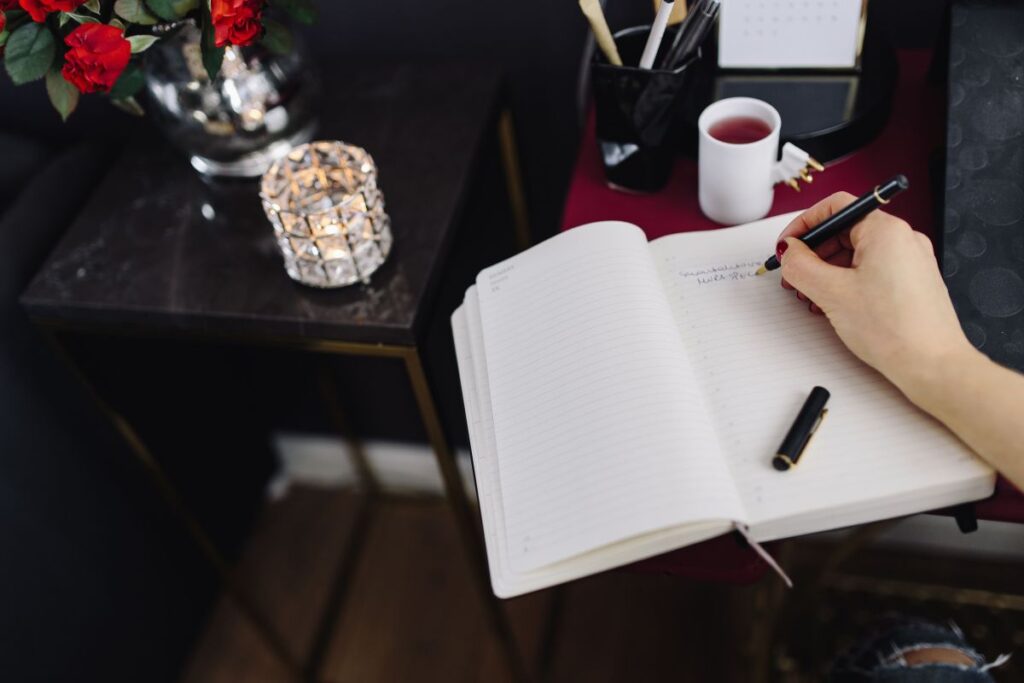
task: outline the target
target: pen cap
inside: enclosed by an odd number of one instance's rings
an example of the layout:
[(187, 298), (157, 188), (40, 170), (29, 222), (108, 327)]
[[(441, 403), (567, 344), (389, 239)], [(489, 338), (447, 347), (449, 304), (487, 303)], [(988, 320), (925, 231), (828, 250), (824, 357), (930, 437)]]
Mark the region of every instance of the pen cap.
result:
[(786, 469), (798, 463), (811, 437), (819, 425), (826, 411), (825, 407), (830, 397), (830, 393), (822, 387), (815, 386), (801, 408), (788, 432), (777, 450), (776, 458), (773, 462), (777, 469)]
[(876, 191), (883, 200), (887, 200), (899, 193), (909, 188), (909, 181), (905, 175), (900, 174), (879, 186)]
[[(606, 176), (610, 183), (630, 190), (652, 192), (661, 189), (667, 182), (671, 170), (678, 133), (677, 108), (689, 86), (692, 66), (700, 56), (695, 56), (674, 70), (656, 69), (642, 69), (636, 66), (616, 66), (609, 64), (598, 51), (595, 55), (591, 76), (596, 111), (597, 139)], [(625, 65), (638, 64), (649, 34), (650, 26), (636, 26), (617, 32), (614, 36)], [(662, 42), (663, 49), (674, 36), (677, 27), (669, 27)]]

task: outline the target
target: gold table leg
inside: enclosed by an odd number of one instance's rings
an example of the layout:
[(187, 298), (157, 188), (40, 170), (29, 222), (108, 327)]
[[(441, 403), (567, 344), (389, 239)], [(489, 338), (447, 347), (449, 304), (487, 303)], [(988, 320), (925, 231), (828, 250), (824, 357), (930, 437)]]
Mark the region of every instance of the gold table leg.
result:
[(316, 682), (331, 643), (331, 637), (338, 619), (343, 613), (350, 586), (372, 525), (374, 508), (379, 496), (380, 487), (369, 465), (362, 442), (355, 433), (339, 398), (340, 394), (328, 363), (324, 361), (319, 368), (319, 380), (321, 396), (336, 430), (349, 444), (353, 463), (362, 493), (362, 499), (358, 508), (342, 559), (335, 571), (330, 591), (328, 595), (307, 656), (304, 663), (304, 681)]
[(528, 248), (532, 242), (529, 221), (529, 216), (518, 153), (513, 121), (511, 113), (508, 109), (504, 109), (500, 115), (498, 126), (499, 147), (506, 184), (506, 188), (513, 216), (513, 220), (517, 245), (520, 250)]
[(300, 678), (301, 666), (278, 632), (235, 581), (229, 564), (194, 514), (190, 510), (160, 464), (128, 420), (104, 400), (96, 388), (53, 333), (47, 329), (37, 328), (83, 387), (93, 402), (112, 424), (127, 445), (135, 458), (145, 470), (165, 501), (184, 524), (190, 536), (217, 575), (223, 588), (234, 604), (255, 629), (296, 680)]
[(532, 678), (517, 646), (516, 640), (506, 613), (498, 598), (492, 593), (485, 551), (480, 531), (470, 505), (463, 480), (457, 466), (454, 453), (446, 437), (424, 370), (418, 349), (410, 347), (404, 355), (404, 361), (425, 429), (443, 479), (446, 496), (455, 518), (465, 549), (469, 555), (477, 588), (484, 603), (485, 611), (494, 634), (498, 637), (502, 652), (510, 672), (516, 681), (528, 681)]

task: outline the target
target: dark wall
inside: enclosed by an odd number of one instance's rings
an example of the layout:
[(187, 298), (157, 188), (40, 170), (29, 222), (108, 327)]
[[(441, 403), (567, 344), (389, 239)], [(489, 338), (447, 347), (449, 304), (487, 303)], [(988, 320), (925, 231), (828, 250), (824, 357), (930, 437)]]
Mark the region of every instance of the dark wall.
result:
[(510, 94), (526, 175), (526, 189), (536, 235), (547, 235), (555, 229), (560, 213), (578, 137), (575, 109), (576, 80), (586, 29), (575, 0), (440, 0), (385, 2), (378, 0), (348, 0), (344, 2), (320, 2), (321, 21), (309, 31), (309, 42), (315, 51), (326, 57), (322, 68), (344, 68), (349, 58), (444, 58), (482, 60), (501, 64), (508, 73)]

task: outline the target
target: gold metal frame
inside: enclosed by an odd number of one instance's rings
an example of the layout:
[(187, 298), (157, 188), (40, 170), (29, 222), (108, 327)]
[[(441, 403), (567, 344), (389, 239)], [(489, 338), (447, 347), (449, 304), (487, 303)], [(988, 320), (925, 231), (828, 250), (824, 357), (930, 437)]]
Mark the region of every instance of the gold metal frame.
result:
[(513, 215), (515, 229), (518, 246), (521, 250), (530, 246), (532, 240), (529, 222), (529, 216), (522, 179), (512, 116), (510, 111), (505, 108), (500, 115), (498, 124), (499, 146), (506, 183), (506, 187)]
[[(532, 679), (500, 600), (493, 594), (481, 531), (438, 411), (417, 345), (363, 343), (269, 335), (244, 335), (205, 332), (151, 331), (68, 323), (35, 316), (33, 321), (103, 413), (109, 419), (173, 511), (177, 514), (197, 546), (214, 570), (227, 594), (297, 681), (315, 680), (329, 643), (330, 631), (342, 608), (347, 586), (372, 519), (372, 505), (380, 491), (337, 398), (338, 392), (328, 368), (321, 367), (320, 388), (333, 423), (352, 446), (354, 464), (366, 496), (359, 510), (344, 559), (338, 570), (308, 658), (303, 662), (292, 653), (276, 628), (234, 580), (232, 569), (131, 423), (102, 396), (57, 337), (61, 332), (149, 338), (180, 338), (211, 343), (238, 343), (330, 355), (394, 358), (402, 362), (443, 481), (445, 493), (456, 522), (460, 537), (471, 559), (475, 587), (483, 601), (488, 622), (497, 639), (510, 674), (515, 682)], [(511, 114), (503, 109), (497, 122), (499, 149), (519, 247), (524, 248), (530, 245), (530, 228)]]
[[(446, 496), (454, 516), (463, 545), (470, 554), (476, 587), (484, 603), (489, 626), (497, 637), (509, 670), (517, 681), (529, 680), (530, 676), (501, 603), (492, 593), (486, 557), (478, 524), (452, 449), (446, 436), (417, 346), (356, 343), (322, 339), (293, 339), (267, 336), (247, 339), (247, 344), (333, 355), (394, 358), (402, 362), (443, 481)], [(300, 662), (288, 649), (278, 631), (234, 582), (230, 566), (184, 501), (136, 430), (124, 416), (105, 401), (55, 335), (61, 332), (151, 337), (156, 335), (135, 331), (126, 334), (119, 330), (66, 324), (35, 318), (36, 323), (84, 386), (93, 400), (113, 424), (173, 510), (178, 514), (195, 542), (216, 572), (229, 596), (257, 629), (273, 651), (294, 675), (296, 679), (313, 680), (318, 672), (320, 660), (325, 653), (327, 632), (339, 612), (337, 608), (329, 609), (316, 636), (310, 662)], [(360, 448), (355, 447), (355, 463), (372, 502), (377, 489)], [(360, 510), (359, 516), (350, 551), (358, 551), (365, 537), (365, 527), (369, 520), (369, 510)], [(231, 336), (187, 333), (173, 336), (212, 342), (232, 342)], [(334, 396), (327, 404), (336, 426), (341, 420), (340, 405)], [(320, 376), (325, 399), (333, 389), (327, 373)], [(352, 567), (342, 567), (338, 573), (343, 579), (349, 577)], [(329, 603), (340, 603), (345, 595), (336, 591)], [(348, 552), (345, 557), (354, 558), (359, 552)]]

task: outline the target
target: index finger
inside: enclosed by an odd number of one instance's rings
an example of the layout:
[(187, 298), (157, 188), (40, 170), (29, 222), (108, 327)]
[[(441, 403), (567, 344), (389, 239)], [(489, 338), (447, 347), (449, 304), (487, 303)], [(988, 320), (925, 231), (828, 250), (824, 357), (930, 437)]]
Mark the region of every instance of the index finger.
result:
[(780, 234), (778, 240), (782, 241), (787, 237), (799, 237), (812, 229), (828, 218), (854, 201), (856, 197), (850, 193), (841, 191), (833, 194), (817, 203), (791, 221)]

